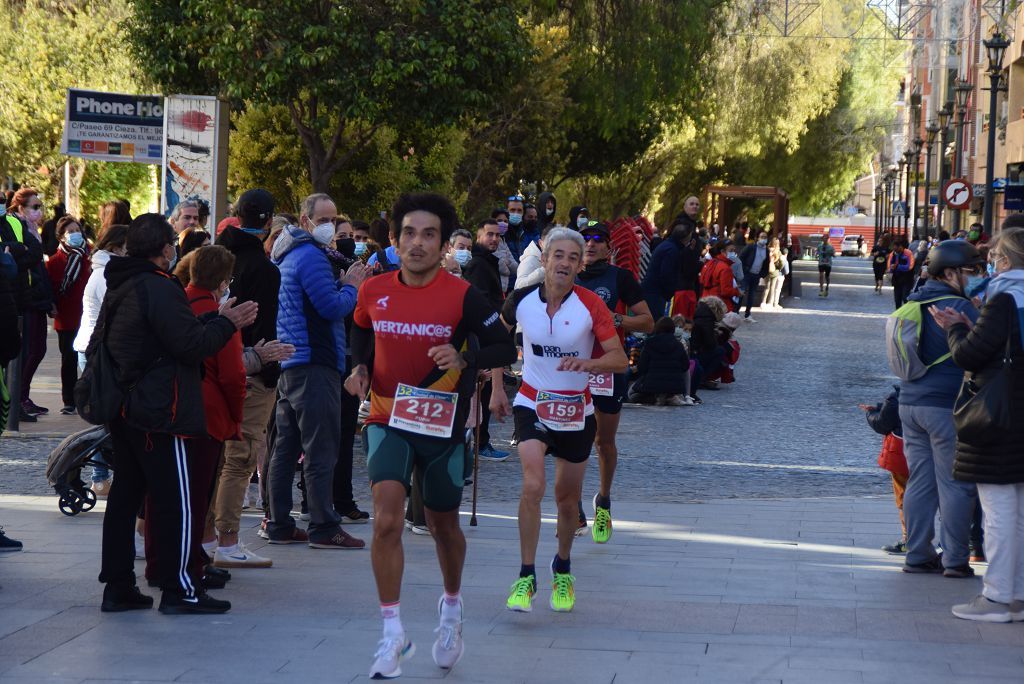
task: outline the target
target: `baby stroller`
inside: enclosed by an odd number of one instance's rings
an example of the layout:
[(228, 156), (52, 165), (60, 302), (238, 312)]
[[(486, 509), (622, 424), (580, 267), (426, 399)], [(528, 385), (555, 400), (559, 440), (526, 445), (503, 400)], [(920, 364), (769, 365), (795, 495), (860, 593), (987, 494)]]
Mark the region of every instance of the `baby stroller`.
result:
[[(47, 461), (46, 477), (59, 496), (58, 506), (61, 512), (68, 516), (74, 516), (81, 512), (90, 510), (95, 506), (97, 497), (81, 478), (81, 469), (86, 466), (105, 465), (109, 468), (113, 460), (112, 445), (109, 433), (105, 426), (94, 426), (67, 436), (51, 453)], [(101, 455), (106, 462), (105, 464), (96, 459)]]

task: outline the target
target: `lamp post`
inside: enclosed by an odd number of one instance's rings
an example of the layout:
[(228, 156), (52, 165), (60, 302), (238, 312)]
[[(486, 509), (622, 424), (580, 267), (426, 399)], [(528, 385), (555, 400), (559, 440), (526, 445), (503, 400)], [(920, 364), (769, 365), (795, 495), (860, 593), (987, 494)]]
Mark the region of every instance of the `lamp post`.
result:
[(983, 235), (988, 236), (992, 235), (993, 212), (995, 200), (993, 187), (995, 159), (996, 119), (997, 102), (1002, 70), (1003, 59), (1010, 42), (1002, 33), (997, 32), (990, 39), (983, 41), (989, 61), (988, 74), (990, 81), (989, 125), (988, 129), (986, 167), (985, 190), (983, 218)]
[[(896, 198), (898, 203), (894, 210), (895, 214), (895, 227), (897, 231), (905, 234), (906, 230), (905, 210), (904, 171), (906, 167), (906, 160), (905, 155), (900, 155), (897, 159), (895, 167), (897, 176), (896, 189)], [(902, 228), (899, 224), (902, 217), (903, 223)]]
[(877, 181), (874, 188), (874, 237), (873, 244), (877, 243), (880, 238), (882, 222), (882, 206), (881, 202), (882, 198), (882, 189), (881, 178), (878, 183)]
[(925, 143), (926, 153), (925, 176), (925, 210), (924, 239), (930, 238), (930, 219), (931, 215), (930, 202), (931, 175), (932, 161), (932, 151), (936, 136), (940, 130), (938, 124), (933, 121), (926, 126), (926, 139)]
[(903, 155), (903, 165), (905, 168), (905, 181), (903, 210), (904, 224), (904, 236), (908, 238), (912, 231), (912, 225), (910, 224), (912, 199), (911, 194), (911, 172), (914, 168), (914, 154), (912, 149), (907, 149)]
[[(958, 178), (963, 177), (963, 147), (964, 127), (967, 117), (967, 102), (973, 87), (965, 80), (959, 79), (954, 87), (954, 94), (956, 105), (956, 132), (955, 169), (954, 176)], [(960, 230), (962, 210), (956, 209), (953, 216), (953, 231), (956, 232)]]
[(885, 233), (889, 231), (889, 220), (891, 205), (890, 191), (891, 179), (890, 172), (886, 171), (882, 178), (882, 182), (881, 186), (882, 190), (882, 232)]
[(912, 197), (913, 206), (911, 213), (913, 218), (912, 227), (912, 236), (915, 240), (920, 238), (918, 226), (919, 218), (920, 170), (920, 154), (924, 142), (920, 136), (916, 136), (913, 141), (912, 154), (912, 166), (914, 173), (914, 191)]
[(895, 212), (895, 204), (898, 198), (897, 193), (897, 180), (898, 166), (894, 164), (889, 166), (889, 185), (888, 183), (889, 197), (888, 205), (889, 211), (889, 228), (891, 232), (895, 234), (898, 223)]
[(947, 180), (945, 158), (949, 143), (949, 125), (952, 114), (952, 102), (947, 102), (938, 112), (940, 131), (940, 152), (938, 158), (940, 170), (938, 190), (939, 196), (938, 209), (936, 223), (936, 234), (938, 234), (943, 228), (945, 210), (943, 194), (946, 181)]

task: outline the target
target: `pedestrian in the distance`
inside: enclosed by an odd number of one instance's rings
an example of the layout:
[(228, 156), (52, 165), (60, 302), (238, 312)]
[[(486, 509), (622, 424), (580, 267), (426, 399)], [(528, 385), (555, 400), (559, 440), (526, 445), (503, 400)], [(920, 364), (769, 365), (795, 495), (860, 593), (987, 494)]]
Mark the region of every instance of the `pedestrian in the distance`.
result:
[(915, 260), (913, 253), (909, 250), (907, 239), (902, 236), (897, 236), (893, 242), (888, 262), (888, 270), (891, 275), (895, 308), (901, 307), (907, 300), (913, 288)]
[(78, 377), (79, 358), (74, 346), (83, 316), (83, 301), (85, 290), (91, 274), (90, 252), (80, 222), (70, 215), (65, 215), (57, 221), (55, 232), (58, 248), (45, 265), (53, 291), (56, 311), (54, 326), (57, 333), (61, 360), (60, 371), (62, 404), (61, 415), (72, 415), (76, 413), (74, 402), (74, 387)]
[(890, 236), (884, 235), (873, 247), (871, 253), (872, 266), (875, 282), (875, 294), (881, 294), (889, 257), (889, 250)]

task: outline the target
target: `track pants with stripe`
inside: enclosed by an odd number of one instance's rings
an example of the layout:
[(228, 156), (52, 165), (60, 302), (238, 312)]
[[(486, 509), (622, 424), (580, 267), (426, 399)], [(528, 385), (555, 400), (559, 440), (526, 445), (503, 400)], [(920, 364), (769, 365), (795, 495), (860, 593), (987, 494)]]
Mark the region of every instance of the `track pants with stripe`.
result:
[(188, 598), (196, 594), (197, 580), (189, 568), (193, 533), (192, 516), (190, 509), (189, 441), (167, 434), (143, 432), (118, 419), (109, 426), (114, 449), (114, 476), (103, 524), (102, 562), (99, 580), (105, 583), (134, 582), (134, 532), (137, 517), (145, 497), (149, 495), (153, 520), (148, 522), (160, 550), (161, 559), (159, 580), (162, 590), (181, 593)]

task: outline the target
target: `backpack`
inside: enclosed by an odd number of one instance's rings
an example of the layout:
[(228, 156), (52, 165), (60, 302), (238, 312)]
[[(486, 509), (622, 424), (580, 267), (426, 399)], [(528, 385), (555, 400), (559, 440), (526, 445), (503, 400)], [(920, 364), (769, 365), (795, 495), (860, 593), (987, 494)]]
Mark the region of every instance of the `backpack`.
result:
[(909, 301), (892, 313), (886, 321), (886, 348), (889, 365), (893, 373), (903, 381), (912, 381), (920, 378), (933, 366), (940, 364), (952, 356), (947, 352), (927, 365), (920, 355), (921, 333), (927, 306), (946, 299), (959, 299), (955, 297), (945, 296), (923, 301)]

